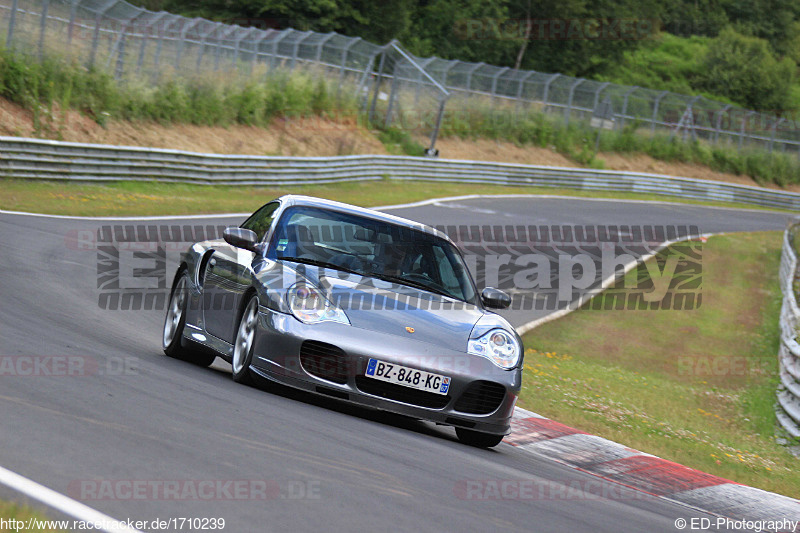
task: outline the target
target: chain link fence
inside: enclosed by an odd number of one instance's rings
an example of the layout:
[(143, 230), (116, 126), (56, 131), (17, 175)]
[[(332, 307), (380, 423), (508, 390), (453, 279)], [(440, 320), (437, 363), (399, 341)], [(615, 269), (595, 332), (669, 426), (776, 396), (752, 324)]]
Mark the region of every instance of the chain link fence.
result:
[(658, 133), (745, 148), (800, 154), (800, 133), (792, 117), (747, 110), (701, 97), (607, 83), (559, 75), (436, 58), (418, 58), (407, 53), (395, 42), (382, 46), (342, 35), (230, 25), (137, 8), (122, 0), (0, 0), (0, 31), (5, 30), (5, 47), (40, 55), (52, 52), (72, 56), (87, 66), (107, 69), (120, 81), (135, 79), (155, 82), (173, 77), (214, 76), (229, 79), (232, 72), (241, 77), (268, 76), (272, 71), (309, 67), (336, 83), (336, 91), (355, 91), (369, 117), (388, 126), (393, 124), (419, 132), (430, 132), (432, 152), (446, 103), (449, 113), (467, 112), (476, 108), (505, 111), (510, 120), (523, 120), (529, 112), (544, 112), (567, 124), (582, 124), (600, 129), (619, 130), (629, 126), (639, 133)]

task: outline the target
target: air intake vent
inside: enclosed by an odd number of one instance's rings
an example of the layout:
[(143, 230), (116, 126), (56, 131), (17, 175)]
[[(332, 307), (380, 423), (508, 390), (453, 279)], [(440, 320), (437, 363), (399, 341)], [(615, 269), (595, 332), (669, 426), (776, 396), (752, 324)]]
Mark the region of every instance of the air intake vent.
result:
[(324, 342), (307, 340), (302, 343), (300, 351), (300, 360), (303, 367), (308, 373), (320, 378), (336, 383), (343, 384), (347, 382), (348, 370), (348, 363), (345, 352), (336, 346)]
[(470, 384), (455, 404), (454, 410), (465, 413), (476, 414), (489, 414), (496, 410), (501, 404), (505, 396), (505, 387), (497, 383), (488, 381), (475, 381)]
[(428, 408), (439, 409), (443, 408), (450, 402), (450, 395), (442, 395), (377, 380), (363, 376), (356, 376), (356, 386), (363, 392), (369, 394), (404, 403)]

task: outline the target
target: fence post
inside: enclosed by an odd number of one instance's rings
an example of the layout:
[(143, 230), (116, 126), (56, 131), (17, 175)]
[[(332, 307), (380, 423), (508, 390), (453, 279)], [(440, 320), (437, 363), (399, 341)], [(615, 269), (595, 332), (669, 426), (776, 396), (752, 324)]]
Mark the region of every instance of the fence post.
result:
[(414, 101), (415, 107), (417, 106), (419, 102), (420, 90), (423, 84), (422, 81), (423, 75), (423, 71), (425, 67), (436, 59), (436, 56), (423, 60), (420, 64), (422, 70), (418, 70), (418, 78), (416, 82)]
[(499, 70), (493, 78), (491, 91), (492, 105), (494, 108), (496, 101), (496, 94), (497, 84), (499, 77), (510, 69), (510, 67), (506, 67)]
[(384, 124), (384, 128), (388, 128), (391, 124), (392, 120), (392, 113), (397, 95), (397, 89), (399, 77), (398, 67), (403, 62), (401, 61), (395, 63), (393, 71), (391, 87)]
[(340, 94), (342, 84), (346, 70), (347, 59), (349, 51), (353, 46), (361, 40), (361, 38), (357, 37), (351, 41), (343, 48), (341, 58), (341, 65), (337, 85), (336, 97), (338, 102)]
[(623, 101), (623, 107), (621, 112), (620, 129), (624, 128), (628, 102), (629, 96), (634, 92), (640, 88), (637, 86), (633, 86), (624, 94)]
[(379, 65), (378, 74), (374, 83), (375, 89), (368, 116), (368, 124), (371, 124), (374, 118), (376, 104), (380, 90), (380, 85), (382, 81), (388, 45), (383, 48)]
[(13, 0), (12, 3), (11, 10), (9, 18), (9, 25), (7, 34), (6, 45), (7, 50), (13, 48), (13, 35), (15, 30), (17, 10), (18, 10), (18, 0)]
[(93, 35), (93, 39), (89, 61), (89, 69), (93, 68), (95, 62), (97, 50), (99, 45), (100, 31), (100, 25), (103, 17), (107, 11), (117, 3), (117, 0), (109, 0), (111, 1), (105, 4), (100, 10), (96, 12), (95, 27)]
[(159, 38), (158, 39), (157, 47), (154, 59), (154, 66), (153, 77), (155, 83), (160, 79), (160, 58), (163, 46), (163, 42), (166, 32), (171, 29), (176, 22), (180, 20), (179, 16), (174, 16), (166, 25), (158, 27)]
[(655, 129), (657, 121), (657, 116), (660, 103), (664, 96), (668, 95), (670, 91), (662, 91), (656, 98), (654, 105), (654, 108), (651, 120), (651, 135), (655, 134)]
[(475, 64), (473, 68), (468, 71), (467, 74), (466, 88), (469, 98), (472, 94), (471, 82), (473, 73), (481, 67), (486, 63), (480, 62)]
[(436, 123), (431, 136), (430, 146), (427, 153), (432, 155), (436, 153), (435, 150), (435, 144), (438, 136), (443, 118), (446, 102), (449, 96), (443, 96), (439, 106)]
[(548, 103), (549, 90), (551, 83), (562, 74), (557, 73), (550, 76), (546, 82), (545, 85), (543, 97), (544, 105), (543, 109), (546, 113), (548, 107)]
[(769, 143), (769, 153), (771, 154), (773, 150), (773, 146), (776, 133), (778, 125), (783, 122), (786, 118), (781, 118), (779, 119), (776, 117), (774, 122), (773, 123), (772, 131)]
[(292, 60), (290, 66), (290, 71), (293, 71), (295, 67), (299, 54), (299, 47), (301, 43), (310, 37), (315, 33), (311, 31), (307, 31), (304, 36), (299, 39), (295, 41), (293, 51)]
[(72, 0), (70, 8), (70, 16), (69, 20), (68, 25), (67, 46), (68, 50), (71, 49), (72, 40), (73, 36), (75, 21), (77, 15), (77, 11), (78, 3), (82, 0)]
[(745, 135), (745, 125), (749, 116), (755, 113), (755, 111), (749, 111), (743, 116), (741, 124), (740, 137), (739, 135), (738, 149), (741, 150), (742, 146), (743, 139)]
[[(269, 70), (273, 70), (275, 67), (274, 61), (277, 61), (278, 57), (278, 46), (281, 41), (291, 34), (295, 32), (295, 30), (289, 28), (283, 31), (282, 31), (280, 36), (272, 41), (273, 49), (272, 58), (271, 58)], [(237, 42), (237, 55), (238, 53), (238, 40)]]
[(522, 99), (523, 101), (522, 95), (525, 83), (527, 79), (531, 76), (537, 72), (535, 71), (529, 71), (526, 75), (522, 77), (519, 81), (518, 89), (516, 97), (516, 107), (518, 112), (521, 105)]
[(43, 0), (42, 5), (42, 12), (40, 22), (40, 31), (38, 47), (38, 51), (39, 59), (41, 60), (44, 54), (44, 44), (49, 6), (49, 0)]
[(129, 26), (126, 24), (122, 29), (118, 42), (117, 49), (117, 60), (115, 68), (114, 76), (117, 81), (121, 80), (124, 73), (124, 61), (126, 37), (127, 32)]
[(317, 63), (321, 63), (321, 59), (323, 48), (324, 50), (324, 45), (336, 35), (336, 32), (329, 32), (324, 39), (323, 39), (318, 43), (318, 47), (315, 59)]
[(146, 47), (148, 40), (152, 33), (152, 27), (160, 22), (168, 13), (163, 12), (157, 14), (157, 16), (150, 20), (147, 25), (141, 27), (141, 41), (137, 61), (136, 76), (140, 75), (143, 67)]
[(718, 144), (719, 138), (720, 132), (721, 134), (721, 129), (722, 115), (729, 110), (732, 106), (729, 104), (724, 106), (721, 110), (717, 112), (716, 123), (716, 127), (714, 141), (715, 144)]
[(610, 82), (604, 82), (599, 86), (595, 92), (593, 106), (593, 111), (597, 110), (598, 109), (599, 101), (599, 97), (603, 90), (609, 85), (610, 85)]
[(571, 115), (571, 111), (575, 89), (586, 80), (582, 78), (580, 78), (571, 85), (569, 90), (567, 107), (565, 111), (565, 125), (568, 127)]

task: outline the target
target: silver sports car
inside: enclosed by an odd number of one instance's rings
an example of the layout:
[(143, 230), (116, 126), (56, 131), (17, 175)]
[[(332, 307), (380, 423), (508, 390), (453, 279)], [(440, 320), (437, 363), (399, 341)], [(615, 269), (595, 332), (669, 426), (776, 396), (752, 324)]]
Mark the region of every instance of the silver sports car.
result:
[(509, 432), (511, 416), (521, 384), (524, 346), (510, 323), (486, 308), (505, 308), (511, 303), (508, 294), (489, 287), (479, 293), (458, 249), (446, 235), (432, 228), (387, 214), (327, 200), (291, 195), (266, 203), (239, 227), (226, 228), (223, 240), (198, 242), (184, 255), (174, 279), (163, 332), (165, 354), (206, 366), (219, 356), (231, 363), (234, 381), (247, 384), (256, 376), (322, 395), (453, 427), (462, 442), (481, 447), (493, 447)]

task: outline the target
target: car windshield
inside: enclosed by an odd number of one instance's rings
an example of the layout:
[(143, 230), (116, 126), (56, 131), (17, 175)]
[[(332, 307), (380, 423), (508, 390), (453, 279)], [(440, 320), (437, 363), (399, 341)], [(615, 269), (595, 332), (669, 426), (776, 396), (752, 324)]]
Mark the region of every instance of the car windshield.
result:
[(471, 303), (475, 303), (476, 293), (460, 253), (449, 241), (428, 232), (356, 215), (314, 207), (295, 206), (289, 208), (283, 213), (273, 234), (269, 247), (267, 257), (273, 260), (281, 259), (344, 271), (408, 286)]

